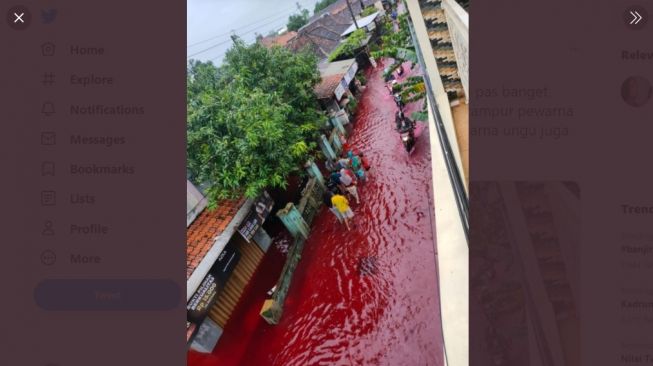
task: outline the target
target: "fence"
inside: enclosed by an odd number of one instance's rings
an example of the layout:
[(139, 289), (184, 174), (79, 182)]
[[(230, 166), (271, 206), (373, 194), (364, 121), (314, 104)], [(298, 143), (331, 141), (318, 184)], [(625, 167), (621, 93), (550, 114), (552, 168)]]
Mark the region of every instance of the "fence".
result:
[(294, 238), (294, 244), (288, 252), (287, 259), (271, 299), (265, 301), (260, 314), (269, 324), (278, 324), (283, 312), (283, 305), (289, 289), (294, 272), (299, 262), (305, 243), (310, 231), (310, 225), (319, 211), (322, 202), (321, 198), (325, 191), (324, 180), (318, 168), (312, 161), (307, 164), (307, 169), (311, 177), (302, 193), (302, 196), (297, 206), (290, 201), (284, 209), (279, 210), (276, 215), (279, 217)]
[[(292, 279), (295, 270), (299, 262), (305, 243), (310, 231), (310, 226), (319, 211), (326, 188), (325, 181), (320, 170), (313, 161), (308, 161), (305, 167), (310, 178), (302, 193), (300, 200), (296, 207), (292, 201), (276, 213), (285, 226), (294, 238), (294, 243), (288, 253), (286, 261), (271, 298), (265, 301), (261, 310), (260, 315), (270, 324), (278, 324), (283, 312), (283, 307)], [(341, 111), (328, 119), (333, 127), (328, 135), (322, 134), (318, 142), (325, 157), (332, 162), (336, 160), (344, 147), (346, 131), (343, 125), (350, 122), (349, 117), (345, 111)]]

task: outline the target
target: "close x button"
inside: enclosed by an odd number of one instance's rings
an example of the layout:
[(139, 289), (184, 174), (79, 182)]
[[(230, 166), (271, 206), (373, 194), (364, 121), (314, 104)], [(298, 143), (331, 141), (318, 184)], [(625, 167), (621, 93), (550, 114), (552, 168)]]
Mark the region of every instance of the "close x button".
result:
[(6, 18), (7, 23), (12, 29), (17, 30), (24, 30), (28, 28), (31, 22), (32, 17), (30, 12), (28, 8), (24, 6), (14, 6), (7, 11)]
[(53, 311), (160, 311), (171, 310), (177, 307), (180, 303), (182, 293), (179, 286), (171, 280), (167, 279), (46, 279), (38, 284), (34, 291), (34, 297), (37, 305), (44, 310)]

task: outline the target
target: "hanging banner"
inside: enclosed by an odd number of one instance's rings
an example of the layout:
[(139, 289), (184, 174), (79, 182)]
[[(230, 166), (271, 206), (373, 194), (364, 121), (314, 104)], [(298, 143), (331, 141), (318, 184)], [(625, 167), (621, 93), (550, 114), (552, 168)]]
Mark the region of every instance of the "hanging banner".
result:
[[(193, 333), (199, 326), (207, 315), (210, 308), (214, 305), (220, 290), (224, 287), (240, 258), (240, 254), (233, 244), (229, 243), (224, 248), (200, 285), (187, 304), (187, 313), (188, 329)], [(197, 326), (192, 327), (193, 323)]]
[(348, 70), (345, 76), (344, 75), (345, 86), (348, 86), (351, 81), (353, 80), (358, 69), (358, 65), (357, 62), (354, 61), (353, 63)]
[(342, 97), (345, 92), (345, 88), (341, 85), (343, 84), (339, 84), (337, 88), (336, 88), (334, 93), (336, 97), (337, 100), (340, 101)]
[(340, 81), (338, 86), (334, 92), (337, 100), (339, 101), (345, 93), (348, 88), (351, 81), (353, 80), (358, 69), (358, 64), (354, 61), (350, 67), (347, 72)]
[(237, 231), (242, 235), (244, 239), (250, 242), (255, 233), (262, 225), (274, 206), (274, 201), (268, 193), (264, 191), (255, 201), (251, 210)]

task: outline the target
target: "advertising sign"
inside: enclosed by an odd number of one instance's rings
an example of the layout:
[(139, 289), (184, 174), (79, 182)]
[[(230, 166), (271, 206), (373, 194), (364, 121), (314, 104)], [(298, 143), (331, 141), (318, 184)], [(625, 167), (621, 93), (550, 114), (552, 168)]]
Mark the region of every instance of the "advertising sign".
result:
[(212, 267), (200, 285), (187, 304), (187, 331), (188, 329), (187, 337), (190, 341), (191, 336), (203, 321), (214, 304), (220, 291), (225, 285), (238, 262), (240, 258), (240, 254), (236, 248), (231, 244), (227, 244)]
[(238, 229), (239, 232), (249, 243), (255, 233), (262, 225), (274, 206), (274, 201), (268, 193), (264, 191), (255, 201), (252, 209)]

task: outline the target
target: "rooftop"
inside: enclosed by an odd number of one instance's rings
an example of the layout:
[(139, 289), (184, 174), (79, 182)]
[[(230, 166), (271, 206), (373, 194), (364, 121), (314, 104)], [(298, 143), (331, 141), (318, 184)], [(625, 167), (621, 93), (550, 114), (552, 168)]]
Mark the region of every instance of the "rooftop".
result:
[(344, 74), (334, 75), (323, 77), (321, 83), (315, 87), (315, 92), (319, 100), (320, 99), (326, 99), (331, 98), (334, 94), (335, 90), (340, 83)]
[(187, 251), (186, 255), (187, 267), (187, 280), (191, 276), (193, 272), (211, 248), (219, 235), (223, 233), (228, 225), (233, 220), (240, 208), (244, 203), (246, 199), (242, 198), (237, 200), (224, 200), (218, 203), (218, 207), (214, 210), (204, 209), (194, 220), (187, 230)]
[(260, 40), (260, 43), (264, 46), (268, 48), (275, 46), (284, 46), (298, 34), (294, 31), (290, 31), (280, 35), (272, 36), (265, 37)]
[(356, 60), (352, 58), (352, 59), (343, 60), (339, 61), (331, 62), (320, 66), (320, 73), (322, 77), (339, 74), (343, 75), (346, 73)]
[(347, 60), (337, 61), (320, 65), (320, 73), (322, 80), (315, 88), (315, 92), (319, 100), (320, 99), (327, 99), (332, 97), (341, 80), (355, 61), (355, 59), (349, 59)]
[[(341, 13), (346, 10), (348, 12), (347, 4), (346, 0), (339, 0), (334, 3), (323, 9), (319, 12), (313, 15), (309, 20), (309, 24), (317, 19), (321, 16), (327, 14), (336, 15)], [(355, 14), (360, 14), (361, 10), (362, 10), (360, 6), (361, 0), (350, 0), (350, 4)], [(368, 6), (373, 5), (377, 0), (363, 0), (363, 5)]]
[[(376, 12), (363, 18), (357, 20), (358, 27), (361, 28), (367, 27), (369, 25), (374, 22), (374, 21), (380, 13), (381, 12)], [(343, 36), (343, 37), (352, 33), (357, 29), (355, 24), (352, 23), (349, 28), (348, 28), (340, 35)]]
[[(296, 37), (291, 40), (288, 44), (288, 48), (294, 51), (298, 51), (304, 48), (309, 48), (320, 59), (325, 59), (340, 44), (342, 32), (349, 28), (353, 21), (345, 0), (339, 0), (339, 1), (322, 10), (310, 18), (308, 23), (298, 30)], [(355, 15), (360, 14), (361, 10), (360, 1), (356, 0), (350, 0), (351, 6)], [(373, 0), (364, 0), (363, 2), (367, 7), (376, 1)]]

